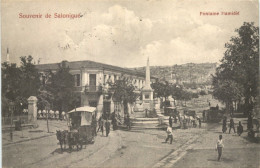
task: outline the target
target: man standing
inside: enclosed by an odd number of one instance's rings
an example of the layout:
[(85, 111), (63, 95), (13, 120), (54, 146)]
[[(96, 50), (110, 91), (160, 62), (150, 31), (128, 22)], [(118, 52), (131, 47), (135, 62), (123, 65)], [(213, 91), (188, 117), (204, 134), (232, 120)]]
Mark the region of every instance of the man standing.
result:
[(112, 118), (112, 122), (113, 130), (117, 130), (117, 124), (116, 115), (117, 114), (113, 113)]
[(243, 133), (243, 127), (241, 123), (241, 121), (239, 121), (239, 126), (237, 128), (237, 132), (239, 136)]
[(93, 136), (97, 136), (96, 127), (97, 127), (97, 123), (95, 115), (93, 115), (92, 118), (91, 126), (92, 126), (93, 131), (92, 135), (93, 133)]
[(199, 127), (200, 129), (201, 127), (201, 121), (200, 117), (198, 117)]
[(106, 132), (106, 136), (108, 136), (110, 132), (110, 123), (107, 118), (105, 124)]
[(223, 119), (222, 132), (225, 133), (227, 129), (226, 125), (227, 121), (227, 118), (225, 116)]
[(128, 130), (132, 129), (131, 128), (131, 124), (130, 117), (131, 116), (127, 115), (126, 120), (125, 122)]
[(172, 131), (172, 127), (168, 126), (167, 129), (166, 134), (167, 132), (167, 137), (165, 142), (166, 144), (170, 137), (170, 143), (171, 145), (173, 140), (173, 136), (172, 133), (173, 135)]
[(229, 135), (232, 128), (233, 128), (234, 132), (235, 133), (236, 133), (235, 128), (235, 126), (233, 118), (230, 119), (230, 124), (229, 133)]
[(169, 120), (169, 126), (172, 127), (172, 119), (170, 115)]
[(104, 123), (103, 116), (101, 116), (98, 121), (99, 126), (97, 132), (100, 130), (101, 130), (102, 134), (103, 137), (103, 128), (104, 124), (103, 126)]

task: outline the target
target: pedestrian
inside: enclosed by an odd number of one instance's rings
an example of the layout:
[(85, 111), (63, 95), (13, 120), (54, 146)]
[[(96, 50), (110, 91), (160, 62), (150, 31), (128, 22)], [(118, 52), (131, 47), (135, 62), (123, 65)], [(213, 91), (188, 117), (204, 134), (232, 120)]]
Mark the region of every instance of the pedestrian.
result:
[(116, 117), (116, 114), (112, 115), (112, 120), (113, 130), (117, 130), (118, 129)]
[(222, 132), (225, 133), (227, 129), (227, 125), (226, 127), (227, 122), (227, 118), (225, 116), (223, 119)]
[(216, 151), (218, 151), (218, 161), (220, 161), (222, 153), (222, 151), (224, 147), (223, 140), (222, 139), (222, 135), (219, 135), (219, 138), (216, 145)]
[(187, 129), (187, 121), (185, 116), (184, 115), (183, 122), (183, 129)]
[(203, 122), (205, 122), (205, 109), (203, 112)]
[(169, 139), (170, 139), (170, 144), (172, 144), (173, 139), (173, 137), (172, 133), (173, 135), (172, 131), (172, 127), (168, 126), (166, 131), (167, 135), (167, 137), (165, 141), (166, 144)]
[(210, 108), (211, 104), (209, 101), (209, 106)]
[(127, 115), (126, 120), (125, 122), (128, 130), (132, 129), (131, 128), (131, 124), (130, 117), (131, 116)]
[(93, 130), (92, 134), (93, 136), (97, 136), (96, 127), (97, 127), (97, 123), (95, 115), (94, 116), (93, 114), (92, 119), (91, 125)]
[(169, 126), (172, 127), (172, 117), (170, 115), (169, 120)]
[(201, 121), (200, 117), (198, 117), (199, 127), (200, 129), (201, 127)]
[(230, 125), (229, 131), (229, 135), (231, 130), (233, 127), (234, 133), (236, 133), (235, 128), (235, 126), (233, 118), (231, 118), (230, 120), (230, 124), (229, 127)]
[(218, 111), (219, 109), (219, 107), (217, 103), (216, 108)]
[(97, 131), (98, 133), (100, 129), (102, 133), (102, 137), (103, 135), (103, 131), (104, 123), (103, 116), (101, 116), (98, 121), (99, 126)]
[(237, 128), (237, 132), (239, 136), (243, 133), (243, 127), (241, 123), (241, 121), (239, 121), (239, 126)]
[(177, 123), (177, 116), (174, 116), (174, 123)]
[(105, 123), (106, 133), (106, 137), (109, 135), (110, 131), (110, 123), (107, 118)]

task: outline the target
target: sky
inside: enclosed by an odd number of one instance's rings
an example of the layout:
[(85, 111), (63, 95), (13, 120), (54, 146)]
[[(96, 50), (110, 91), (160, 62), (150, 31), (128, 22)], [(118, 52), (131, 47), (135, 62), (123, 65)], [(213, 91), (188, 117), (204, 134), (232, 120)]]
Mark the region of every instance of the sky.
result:
[[(148, 56), (152, 66), (192, 63), (213, 63), (218, 62), (222, 58), (225, 51), (225, 44), (229, 41), (232, 36), (236, 36), (235, 29), (239, 28), (245, 22), (255, 22), (255, 26), (259, 24), (259, 8), (257, 0), (250, 1), (232, 0), (117, 0), (59, 0), (45, 1), (37, 0), (33, 1), (29, 0), (2, 0), (1, 5), (2, 14), (1, 15), (1, 62), (6, 61), (6, 56), (7, 48), (9, 48), (10, 61), (19, 64), (19, 57), (31, 55), (37, 64), (39, 59), (40, 64), (61, 62), (63, 60), (74, 61), (89, 60), (124, 67), (136, 67), (145, 66)], [(200, 12), (232, 12), (238, 11), (239, 15), (200, 16)], [(83, 17), (73, 19), (63, 18), (54, 18), (54, 13), (73, 14), (79, 14)], [(19, 18), (20, 13), (24, 15), (33, 14), (42, 14), (43, 18)], [(52, 18), (44, 18), (46, 13), (52, 14)]]

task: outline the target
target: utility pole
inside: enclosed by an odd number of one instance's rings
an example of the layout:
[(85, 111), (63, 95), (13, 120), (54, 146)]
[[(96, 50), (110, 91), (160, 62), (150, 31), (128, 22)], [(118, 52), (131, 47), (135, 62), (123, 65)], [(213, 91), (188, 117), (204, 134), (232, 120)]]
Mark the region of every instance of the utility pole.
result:
[(10, 105), (9, 109), (10, 108), (9, 110), (11, 111), (11, 123), (10, 136), (10, 140), (13, 141), (13, 134), (12, 130), (13, 122), (13, 114), (15, 106), (13, 101), (12, 103), (11, 101)]

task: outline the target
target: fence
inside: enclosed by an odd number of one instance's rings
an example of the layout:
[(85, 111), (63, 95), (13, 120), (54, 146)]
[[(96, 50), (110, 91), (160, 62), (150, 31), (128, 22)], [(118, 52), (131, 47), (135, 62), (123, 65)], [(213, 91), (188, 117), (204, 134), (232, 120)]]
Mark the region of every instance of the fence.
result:
[(12, 123), (14, 127), (14, 121), (21, 121), (22, 124), (29, 124), (28, 117), (28, 115), (26, 114), (25, 114), (18, 116), (14, 116), (12, 117), (13, 123), (11, 122), (11, 118), (10, 116), (6, 117), (2, 117), (2, 126), (11, 125)]

